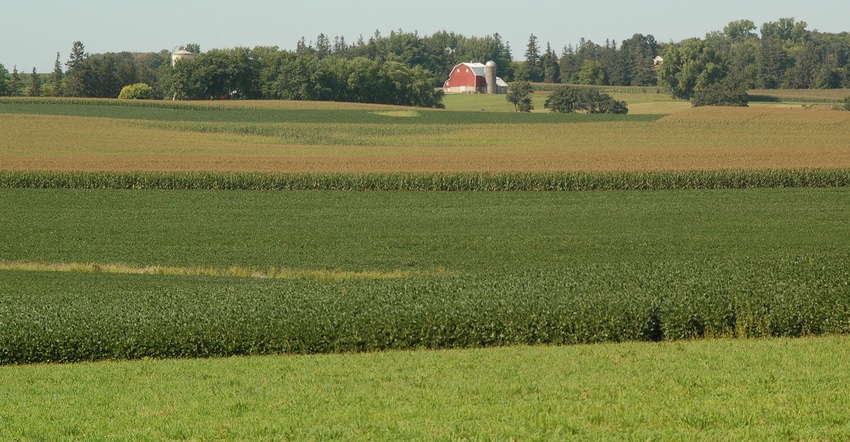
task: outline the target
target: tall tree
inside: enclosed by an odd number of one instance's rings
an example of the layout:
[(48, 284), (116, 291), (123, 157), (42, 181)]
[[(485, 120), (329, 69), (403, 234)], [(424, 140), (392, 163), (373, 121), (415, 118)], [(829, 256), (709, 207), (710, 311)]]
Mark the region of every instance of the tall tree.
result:
[(560, 82), (560, 72), (558, 58), (554, 51), (552, 50), (551, 46), (547, 41), (547, 47), (542, 59), (543, 81), (547, 83), (556, 83)]
[(63, 81), (64, 75), (61, 64), (60, 59), (60, 54), (61, 53), (57, 52), (55, 61), (54, 65), (54, 69), (51, 75), (52, 91), (52, 95), (58, 97), (63, 95)]
[(75, 97), (83, 97), (88, 96), (89, 69), (86, 62), (87, 56), (83, 43), (79, 41), (75, 41), (72, 46), (72, 49), (66, 64), (67, 69), (64, 87), (64, 92), (66, 96)]
[(37, 97), (41, 96), (41, 80), (37, 72), (35, 67), (33, 67), (31, 76), (30, 77), (30, 83), (27, 89), (26, 95), (32, 97)]
[(9, 89), (8, 78), (8, 72), (4, 66), (0, 62), (0, 96), (6, 96), (10, 95)]
[(772, 89), (780, 87), (783, 80), (784, 74), (790, 63), (790, 59), (785, 49), (783, 42), (777, 37), (761, 38), (756, 54), (758, 69), (758, 76), (757, 82), (759, 87), (767, 89)]
[(316, 56), (320, 59), (324, 58), (332, 53), (332, 48), (329, 37), (323, 33), (319, 33), (317, 37), (316, 42)]
[(522, 66), (520, 75), (525, 76), (522, 79), (532, 82), (540, 82), (543, 78), (543, 72), (540, 53), (540, 49), (538, 43), (538, 38), (532, 33), (529, 38), (525, 55), (525, 62)]
[(728, 71), (723, 61), (712, 46), (699, 39), (688, 39), (679, 44), (671, 46), (664, 55), (664, 61), (659, 68), (659, 83), (667, 89), (673, 97), (690, 100), (695, 92), (712, 84), (722, 82), (726, 78)]
[(761, 28), (762, 39), (772, 38), (776, 38), (789, 44), (800, 44), (807, 40), (810, 32), (806, 30), (807, 23), (803, 21), (798, 22), (792, 17), (790, 18), (781, 18), (776, 22), (768, 22), (763, 24)]
[(723, 33), (727, 38), (733, 42), (737, 42), (758, 37), (755, 31), (756, 27), (753, 21), (744, 19), (744, 20), (732, 21), (724, 27)]
[(817, 80), (821, 71), (820, 55), (815, 45), (810, 40), (802, 44), (797, 55), (795, 65), (787, 73), (787, 78), (784, 85), (789, 88), (794, 88), (803, 89), (814, 88)]
[(631, 38), (623, 41), (620, 47), (620, 54), (619, 61), (623, 66), (626, 71), (625, 78), (631, 86), (648, 86), (657, 84), (657, 77), (653, 61), (659, 50), (658, 45), (653, 35), (634, 34)]
[(563, 48), (561, 57), (559, 61), (560, 79), (560, 83), (574, 83), (577, 75), (581, 67), (576, 53), (572, 45), (568, 45)]
[(19, 73), (18, 72), (16, 64), (13, 69), (9, 83), (9, 90), (11, 96), (20, 96), (21, 94), (22, 81)]

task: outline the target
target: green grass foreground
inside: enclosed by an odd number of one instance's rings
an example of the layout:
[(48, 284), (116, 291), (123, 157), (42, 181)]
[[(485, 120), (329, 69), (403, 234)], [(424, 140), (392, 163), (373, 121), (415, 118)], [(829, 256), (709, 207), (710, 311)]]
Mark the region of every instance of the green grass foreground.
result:
[(8, 263), (95, 263), (89, 268), (155, 266), (305, 270), (301, 274), (350, 272), (410, 275), (396, 278), (326, 279), (270, 279), (194, 274), (176, 275), (0, 270), (0, 364), (151, 357), (198, 357), (278, 353), (318, 353), (420, 348), (463, 348), (525, 344), (565, 344), (638, 340), (669, 340), (708, 337), (798, 336), (848, 333), (850, 326), (850, 188), (820, 189), (755, 189), (625, 192), (331, 192), (23, 189), (0, 189), (0, 225), (5, 226), (0, 259)]
[(576, 440), (739, 441), (792, 440), (842, 441), (850, 439), (848, 344), (848, 337), (758, 340), (714, 340), (690, 342), (609, 344), (561, 347), (522, 347), (452, 351), (389, 352), (360, 354), (121, 362), (0, 367), (0, 439), (28, 441), (55, 440), (257, 440), (367, 440), (390, 441)]

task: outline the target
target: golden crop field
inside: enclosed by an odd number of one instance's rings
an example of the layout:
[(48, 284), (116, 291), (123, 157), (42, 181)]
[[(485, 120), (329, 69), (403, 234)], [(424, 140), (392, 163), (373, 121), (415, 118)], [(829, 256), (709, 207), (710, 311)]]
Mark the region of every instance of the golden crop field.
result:
[(442, 123), (415, 124), (418, 112), (398, 107), (295, 102), (229, 102), (216, 104), (230, 108), (363, 109), (393, 117), (402, 117), (414, 124), (243, 122), (214, 122), (154, 121), (110, 118), (0, 113), (0, 170), (157, 171), (362, 172), (491, 172), (735, 169), (794, 168), (850, 168), (850, 112), (820, 109), (752, 107), (748, 108), (684, 108), (658, 120), (552, 123), (480, 124), (453, 123), (450, 116)]

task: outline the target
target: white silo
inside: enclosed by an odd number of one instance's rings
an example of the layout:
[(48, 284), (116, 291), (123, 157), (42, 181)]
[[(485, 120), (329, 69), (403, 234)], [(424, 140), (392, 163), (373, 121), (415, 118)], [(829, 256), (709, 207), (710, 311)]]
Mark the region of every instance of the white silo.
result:
[(491, 60), (485, 64), (485, 77), (487, 85), (487, 94), (493, 95), (497, 93), (497, 79), (496, 72), (497, 66), (495, 62)]
[(174, 66), (178, 60), (185, 59), (191, 61), (194, 57), (193, 53), (184, 49), (179, 50), (172, 53), (172, 66)]

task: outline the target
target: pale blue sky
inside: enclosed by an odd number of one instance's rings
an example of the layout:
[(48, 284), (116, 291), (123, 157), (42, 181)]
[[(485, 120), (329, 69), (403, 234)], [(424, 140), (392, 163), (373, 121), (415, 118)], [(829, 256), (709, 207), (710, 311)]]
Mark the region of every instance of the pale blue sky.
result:
[(38, 1), (0, 0), (0, 61), (10, 72), (15, 64), (21, 72), (30, 72), (34, 66), (40, 72), (52, 71), (56, 52), (60, 52), (63, 64), (74, 41), (81, 40), (89, 53), (128, 51), (157, 51), (192, 42), (200, 44), (202, 50), (243, 46), (276, 46), (292, 50), (301, 36), (312, 42), (319, 33), (343, 36), (352, 44), (361, 34), (368, 38), (376, 29), (386, 34), (399, 28), (425, 35), (444, 29), (470, 36), (501, 34), (511, 45), (515, 59), (522, 59), (530, 33), (537, 35), (543, 48), (548, 41), (559, 54), (564, 45), (577, 43), (582, 37), (602, 44), (608, 37), (619, 42), (637, 33), (652, 34), (661, 42), (676, 41), (691, 37), (702, 37), (708, 32), (721, 29), (730, 21), (750, 18), (757, 26), (786, 16), (808, 22), (808, 29), (829, 32), (850, 31), (850, 2), (846, 0), (714, 0), (697, 2), (678, 0), (635, 1), (619, 0), (574, 1), (564, 0), (512, 1), (466, 1), (432, 0), (415, 2), (396, 0), (299, 1), (291, 2), (264, 0), (146, 0), (135, 2), (111, 0), (62, 1), (48, 0)]

